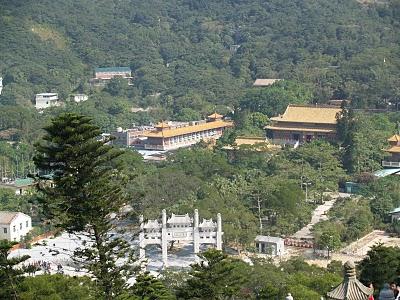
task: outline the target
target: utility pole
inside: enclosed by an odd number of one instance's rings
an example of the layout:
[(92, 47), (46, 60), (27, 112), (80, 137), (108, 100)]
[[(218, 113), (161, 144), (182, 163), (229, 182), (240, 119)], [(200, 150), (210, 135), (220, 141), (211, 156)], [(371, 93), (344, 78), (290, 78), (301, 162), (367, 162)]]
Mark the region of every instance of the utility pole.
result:
[(258, 212), (259, 218), (259, 224), (260, 234), (262, 234), (263, 227), (262, 223), (261, 210), (261, 202), (260, 195), (258, 192), (257, 197)]

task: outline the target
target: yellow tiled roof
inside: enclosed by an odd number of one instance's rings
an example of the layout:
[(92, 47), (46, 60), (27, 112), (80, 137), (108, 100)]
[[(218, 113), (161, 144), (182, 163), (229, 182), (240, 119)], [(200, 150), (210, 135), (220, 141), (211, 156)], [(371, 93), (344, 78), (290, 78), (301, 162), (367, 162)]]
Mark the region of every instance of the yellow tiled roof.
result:
[(207, 117), (209, 118), (216, 119), (221, 118), (224, 116), (222, 115), (221, 115), (215, 112), (215, 113), (212, 114)]
[(234, 122), (230, 122), (221, 120), (217, 120), (217, 121), (210, 122), (194, 125), (187, 126), (176, 128), (168, 128), (164, 129), (161, 131), (151, 131), (143, 135), (146, 137), (172, 137), (181, 135), (185, 134), (198, 132), (206, 130), (213, 129), (228, 127), (232, 127)]
[(159, 128), (170, 128), (171, 126), (169, 124), (164, 122), (161, 122), (159, 123), (154, 127)]
[(392, 153), (400, 153), (400, 146), (394, 146), (390, 148), (385, 150), (384, 151)]
[(248, 145), (263, 144), (267, 144), (267, 141), (265, 137), (237, 137), (235, 141), (235, 143), (237, 146), (244, 145)]
[(311, 132), (330, 133), (334, 133), (337, 131), (334, 129), (327, 129), (319, 128), (301, 127), (295, 127), (277, 126), (266, 126), (265, 128), (267, 129), (285, 131), (296, 131)]
[(400, 135), (396, 134), (394, 135), (387, 140), (390, 142), (399, 142), (400, 140)]
[(306, 123), (329, 124), (337, 124), (336, 115), (340, 112), (342, 108), (322, 106), (324, 107), (318, 106), (292, 105), (288, 105), (283, 115), (276, 117), (271, 118), (272, 121), (283, 122), (293, 122)]

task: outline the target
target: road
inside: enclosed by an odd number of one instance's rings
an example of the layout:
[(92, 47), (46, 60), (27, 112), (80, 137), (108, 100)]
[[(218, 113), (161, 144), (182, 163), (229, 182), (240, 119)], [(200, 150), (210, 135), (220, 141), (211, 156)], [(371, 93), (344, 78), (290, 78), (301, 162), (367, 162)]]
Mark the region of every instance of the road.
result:
[(326, 214), (333, 206), (338, 198), (346, 198), (351, 196), (350, 194), (342, 193), (330, 193), (327, 195), (331, 196), (332, 200), (326, 201), (322, 204), (317, 207), (314, 211), (310, 223), (295, 233), (292, 237), (298, 239), (309, 239), (313, 238), (313, 236), (312, 229), (314, 225), (320, 222), (328, 219), (327, 215)]

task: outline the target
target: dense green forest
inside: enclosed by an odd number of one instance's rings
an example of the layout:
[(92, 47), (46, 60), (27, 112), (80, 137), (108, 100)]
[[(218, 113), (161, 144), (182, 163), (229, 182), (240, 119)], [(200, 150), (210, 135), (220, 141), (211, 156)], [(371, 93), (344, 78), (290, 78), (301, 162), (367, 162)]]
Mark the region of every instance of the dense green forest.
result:
[[(120, 191), (127, 198), (122, 200), (134, 208), (129, 220), (136, 223), (139, 211), (147, 218), (155, 218), (165, 208), (176, 213), (190, 213), (197, 207), (202, 217), (211, 218), (219, 211), (223, 217), (224, 243), (227, 248), (252, 251), (255, 234), (289, 236), (309, 222), (313, 209), (328, 197), (323, 192), (337, 191), (348, 180), (360, 185), (360, 197), (349, 200), (340, 199), (328, 214), (330, 218), (313, 228), (318, 248), (335, 250), (377, 228), (400, 234), (400, 223), (388, 224), (387, 213), (400, 205), (399, 182), (395, 176), (377, 180), (371, 173), (381, 168), (388, 137), (395, 133), (400, 117), (398, 112), (372, 113), (351, 108), (397, 109), (400, 102), (400, 0), (374, 1), (367, 4), (354, 0), (171, 0), (167, 1), (155, 0), (14, 0), (0, 2), (0, 73), (4, 86), (0, 99), (0, 177), (24, 177), (35, 172), (35, 144), (42, 136), (51, 119), (62, 112), (74, 112), (92, 117), (97, 133), (138, 124), (147, 124), (169, 119), (187, 121), (203, 118), (213, 111), (229, 115), (235, 121), (235, 128), (227, 131), (214, 147), (202, 142), (189, 149), (182, 149), (168, 154), (166, 161), (148, 164), (135, 150), (124, 149), (113, 164), (122, 166)], [(291, 260), (278, 267), (267, 261), (255, 261), (253, 267), (232, 259), (218, 252), (208, 252), (205, 259), (216, 264), (212, 269), (195, 264), (188, 273), (164, 274), (159, 279), (143, 273), (133, 288), (120, 290), (124, 299), (219, 299), (223, 297), (254, 299), (283, 298), (289, 290), (298, 299), (318, 299), (341, 280), (341, 268), (334, 262), (325, 270), (309, 266), (300, 260)], [(296, 149), (285, 148), (280, 151), (258, 151), (257, 147), (247, 146), (228, 151), (225, 146), (233, 147), (237, 135), (262, 136), (270, 117), (282, 113), (289, 103), (325, 103), (331, 99), (351, 99), (351, 107), (338, 125), (339, 143), (315, 141)], [(18, 292), (21, 299), (30, 299), (44, 293), (61, 298), (98, 299), (98, 288), (85, 279), (45, 276), (22, 279), (10, 293), (8, 280), (0, 280), (0, 296)], [(18, 197), (9, 189), (0, 189), (0, 210), (19, 210), (31, 215), (38, 232), (49, 229), (38, 191)], [(133, 86), (123, 80), (115, 79), (102, 89), (90, 87), (89, 82), (95, 67), (128, 66), (133, 70)], [(384, 278), (374, 278), (372, 271), (379, 265), (376, 252), (391, 258), (398, 267), (398, 250), (376, 246), (360, 266), (361, 279), (379, 284), (395, 279), (388, 269)], [(35, 93), (58, 92), (65, 105), (39, 112), (33, 107)], [(10, 276), (8, 266), (18, 262), (5, 260), (11, 244), (0, 244), (0, 278), (22, 278), (23, 269)], [(251, 87), (256, 78), (284, 78), (268, 88)], [(68, 100), (73, 93), (87, 93), (90, 100), (78, 104)], [(202, 278), (208, 278), (206, 289), (208, 295), (202, 295), (205, 286), (198, 286)], [(132, 108), (151, 108), (147, 111), (133, 112)]]
[[(309, 220), (312, 205), (303, 201), (302, 173), (310, 183), (311, 199), (321, 200), (323, 191), (336, 190), (338, 183), (347, 180), (362, 181), (362, 173), (378, 170), (387, 138), (395, 131), (398, 114), (367, 114), (358, 112), (350, 119), (346, 132), (340, 130), (341, 140), (339, 145), (311, 144), (295, 152), (286, 150), (277, 155), (258, 153), (252, 149), (242, 149), (229, 156), (221, 148), (232, 143), (237, 135), (264, 135), (263, 127), (271, 116), (282, 113), (288, 103), (323, 103), (330, 99), (351, 99), (353, 107), (385, 108), (388, 104), (399, 101), (400, 52), (398, 35), (400, 2), (396, 0), (367, 5), (354, 1), (195, 1), (191, 0), (153, 1), (77, 1), (17, 1), (0, 3), (0, 73), (4, 80), (4, 89), (0, 99), (0, 140), (0, 165), (14, 176), (23, 176), (32, 171), (33, 144), (44, 133), (40, 130), (56, 115), (63, 111), (77, 112), (91, 117), (103, 131), (166, 119), (189, 120), (198, 119), (215, 110), (225, 114), (234, 111), (235, 131), (226, 133), (214, 150), (199, 147), (191, 151), (183, 150), (171, 155), (167, 162), (157, 165), (144, 164), (135, 153), (127, 153), (125, 164), (130, 166), (129, 176), (135, 175), (128, 190), (136, 207), (152, 216), (162, 208), (171, 207), (181, 212), (190, 211), (198, 205), (208, 217), (215, 211), (226, 210), (228, 201), (235, 210), (222, 211), (228, 220), (226, 226), (227, 240), (247, 244), (257, 231), (259, 215), (271, 217), (267, 233), (291, 234)], [(97, 66), (129, 66), (133, 70), (134, 86), (129, 86), (122, 80), (113, 80), (102, 90), (90, 88), (88, 82)], [(89, 100), (79, 104), (67, 101), (64, 107), (51, 108), (39, 114), (33, 107), (32, 102), (35, 93), (56, 91), (66, 101), (71, 93), (82, 92), (89, 94)], [(285, 78), (269, 88), (251, 88), (254, 78)], [(259, 213), (255, 208), (255, 193), (266, 199)], [(131, 112), (131, 107), (153, 107), (147, 112)], [(359, 233), (382, 222), (371, 220)], [(395, 196), (385, 212), (399, 203)], [(328, 155), (315, 159), (321, 149)], [(243, 216), (243, 224), (237, 223), (238, 215)], [(342, 241), (352, 240), (341, 233)], [(181, 183), (181, 189), (175, 189), (177, 180)], [(283, 189), (287, 203), (281, 201)], [(284, 183), (290, 183), (290, 188), (283, 188)], [(10, 145), (9, 140), (22, 142)]]
[[(151, 115), (156, 119), (165, 118), (189, 119), (198, 118), (215, 109), (226, 112), (257, 96), (247, 92), (255, 78), (282, 78), (301, 83), (301, 88), (309, 91), (303, 101), (323, 103), (332, 98), (351, 98), (355, 107), (384, 107), (390, 102), (399, 102), (399, 73), (400, 59), (399, 38), (400, 1), (396, 0), (367, 5), (355, 1), (327, 0), (312, 1), (246, 0), (205, 1), (201, 0), (146, 1), (130, 0), (99, 1), (81, 0), (52, 1), (47, 0), (33, 1), (17, 0), (0, 2), (0, 71), (5, 87), (0, 99), (1, 105), (19, 105), (20, 114), (29, 114), (34, 93), (53, 91), (60, 93), (62, 99), (67, 99), (69, 94), (77, 91), (89, 93), (88, 81), (97, 66), (130, 66), (134, 74), (134, 87), (119, 90), (118, 94), (93, 92), (93, 103), (82, 108), (91, 115), (101, 114), (99, 124), (105, 128), (116, 125), (127, 125), (132, 122), (149, 121), (149, 117), (132, 116), (129, 111), (130, 106), (157, 107)], [(119, 118), (118, 122), (113, 118), (117, 113)]]

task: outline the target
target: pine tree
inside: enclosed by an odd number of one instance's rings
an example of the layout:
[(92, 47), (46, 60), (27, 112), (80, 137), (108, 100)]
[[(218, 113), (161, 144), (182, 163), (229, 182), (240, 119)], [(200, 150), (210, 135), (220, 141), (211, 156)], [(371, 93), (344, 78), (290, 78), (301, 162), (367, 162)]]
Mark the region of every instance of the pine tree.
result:
[(132, 286), (131, 290), (131, 294), (137, 297), (137, 299), (144, 300), (172, 300), (176, 299), (175, 297), (162, 282), (147, 272), (143, 274), (139, 274), (136, 278), (136, 283)]
[(24, 278), (22, 275), (28, 271), (28, 268), (20, 267), (15, 267), (19, 264), (30, 258), (30, 257), (26, 255), (21, 257), (7, 259), (12, 247), (16, 244), (9, 242), (6, 240), (0, 240), (0, 299), (10, 299), (14, 300), (19, 298), (18, 295), (18, 289), (19, 285)]
[(238, 270), (240, 266), (238, 262), (227, 257), (228, 256), (220, 251), (214, 249), (210, 249), (199, 255), (201, 261), (200, 263), (191, 265), (191, 269), (189, 273), (190, 277), (186, 282), (186, 284), (179, 289), (177, 294), (178, 298), (189, 299), (215, 300), (224, 299), (231, 299), (238, 294), (241, 288), (247, 280), (239, 270)]
[[(128, 242), (114, 236), (116, 226), (111, 217), (118, 213), (126, 198), (123, 188), (123, 179), (120, 171), (121, 167), (114, 162), (122, 153), (108, 145), (109, 139), (97, 140), (101, 133), (100, 129), (92, 123), (90, 118), (80, 115), (69, 113), (65, 113), (52, 120), (52, 124), (44, 128), (46, 132), (42, 142), (36, 145), (37, 154), (34, 159), (35, 163), (39, 170), (51, 175), (52, 184), (49, 183), (49, 176), (37, 176), (39, 190), (44, 196), (41, 201), (44, 212), (54, 225), (71, 233), (77, 233), (85, 235), (89, 241), (81, 248), (75, 251), (74, 258), (82, 263), (87, 270), (93, 275), (100, 290), (100, 297), (104, 299), (112, 299), (122, 292), (126, 283), (126, 278), (133, 272), (130, 263), (133, 258)], [(116, 260), (124, 260), (124, 264), (118, 264)]]

